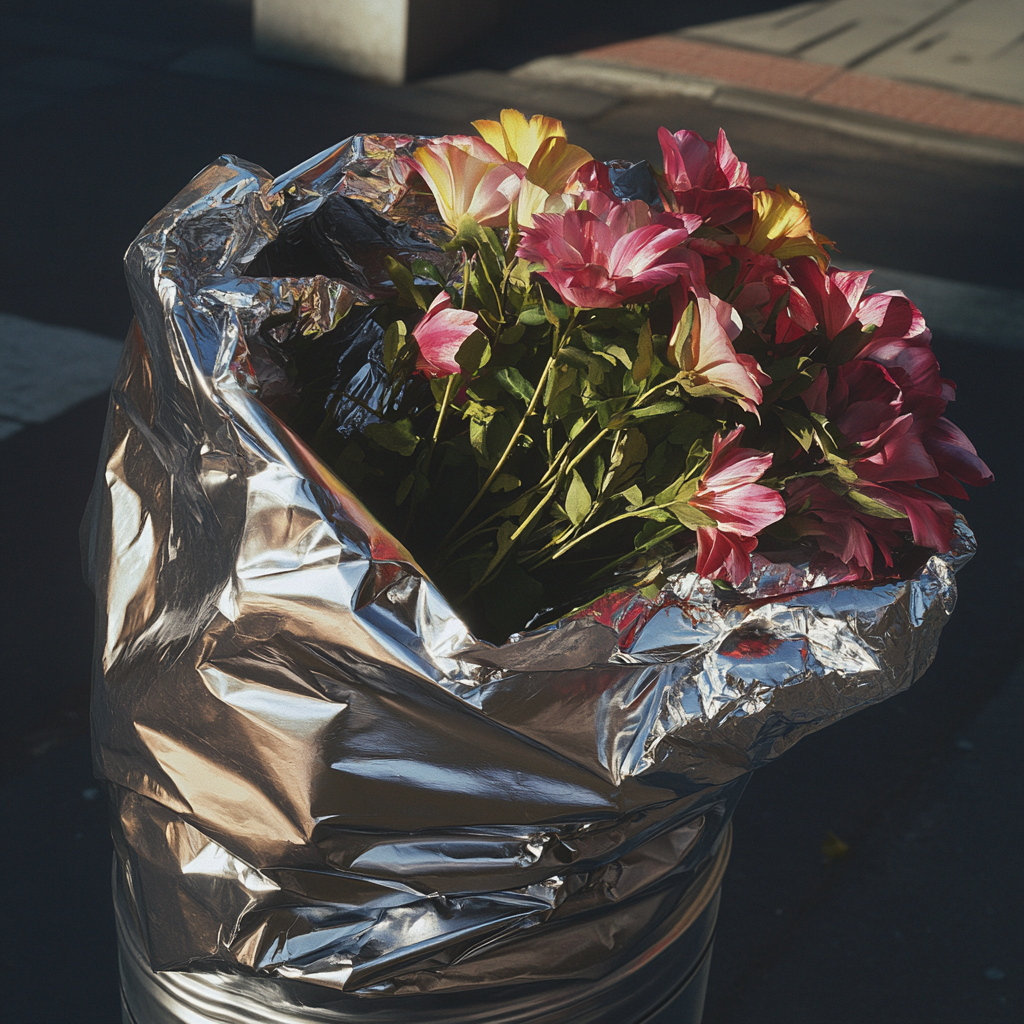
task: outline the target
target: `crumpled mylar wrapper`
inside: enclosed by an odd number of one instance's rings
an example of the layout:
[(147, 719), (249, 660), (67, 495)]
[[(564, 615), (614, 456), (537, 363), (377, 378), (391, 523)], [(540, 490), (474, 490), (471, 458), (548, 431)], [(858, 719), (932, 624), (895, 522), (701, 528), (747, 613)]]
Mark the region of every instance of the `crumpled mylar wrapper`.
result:
[[(93, 713), (95, 769), (113, 794), (117, 857), (130, 910), (150, 964), (158, 971), (227, 971), (311, 982), (361, 996), (403, 996), (579, 982), (652, 955), (680, 913), (688, 889), (718, 849), (748, 773), (813, 731), (904, 689), (928, 668), (955, 598), (954, 571), (973, 554), (973, 537), (961, 519), (953, 552), (936, 555), (905, 581), (819, 586), (804, 568), (760, 563), (745, 592), (727, 597), (693, 573), (679, 573), (654, 603), (628, 588), (498, 648), (477, 642), (413, 559), (270, 409), (294, 388), (279, 356), (301, 340), (340, 331), (358, 357), (346, 380), (373, 390), (379, 339), (359, 310), (388, 286), (380, 249), (446, 260), (427, 203), (406, 193), (397, 157), (417, 144), (410, 137), (364, 136), (345, 141), (280, 178), (229, 156), (208, 167), (146, 227), (125, 256), (136, 315), (116, 378), (98, 477), (83, 535), (99, 609)], [(268, 242), (292, 249), (295, 266), (316, 229), (340, 276), (260, 277), (252, 272)]]

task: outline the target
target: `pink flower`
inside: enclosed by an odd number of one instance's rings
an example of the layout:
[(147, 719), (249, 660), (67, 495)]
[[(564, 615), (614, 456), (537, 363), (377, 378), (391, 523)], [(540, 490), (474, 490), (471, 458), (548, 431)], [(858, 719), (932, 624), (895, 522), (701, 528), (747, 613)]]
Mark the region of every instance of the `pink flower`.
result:
[(479, 138), (471, 136), (445, 136), (436, 139), (417, 149), (407, 165), (419, 173), (432, 192), (443, 221), (455, 231), (462, 217), (468, 214), (483, 226), (500, 227), (507, 224), (510, 205), (517, 200), (526, 169), (519, 163), (509, 162), (491, 146)]
[(865, 495), (904, 513), (909, 523), (914, 541), (918, 545), (938, 551), (947, 551), (951, 547), (955, 517), (954, 512), (949, 504), (936, 495), (912, 483), (894, 482), (881, 486), (861, 481), (856, 487)]
[(759, 416), (757, 408), (763, 398), (762, 388), (772, 380), (761, 368), (754, 357), (745, 353), (737, 353), (732, 343), (742, 329), (742, 320), (730, 304), (708, 292), (700, 280), (694, 284), (696, 309), (689, 335), (682, 343), (679, 337), (684, 323), (681, 317), (690, 295), (679, 286), (673, 288), (671, 297), (677, 320), (669, 344), (670, 352), (676, 356), (681, 373), (689, 379), (691, 393), (700, 395), (696, 389), (708, 385), (726, 392), (745, 410)]
[(444, 377), (462, 372), (455, 357), (464, 341), (478, 329), (477, 314), (470, 310), (452, 308), (451, 298), (443, 289), (434, 299), (412, 333), (419, 349), (416, 368), (428, 378)]
[(689, 504), (716, 520), (716, 527), (698, 529), (698, 573), (711, 578), (725, 578), (736, 584), (742, 581), (750, 571), (749, 553), (756, 547), (755, 534), (783, 517), (786, 507), (782, 495), (773, 489), (756, 483), (770, 466), (773, 456), (756, 450), (737, 447), (745, 428), (740, 425), (724, 436), (715, 435), (709, 464)]
[(753, 190), (765, 187), (762, 178), (752, 184), (747, 165), (736, 158), (722, 129), (714, 147), (694, 131), (681, 131), (673, 134), (663, 127), (659, 131), (659, 141), (663, 152), (665, 181), (683, 212), (698, 214), (709, 225), (725, 224), (753, 211)]
[[(901, 521), (872, 516), (855, 509), (846, 498), (834, 493), (814, 478), (802, 478), (787, 484), (788, 508), (792, 514), (786, 521), (803, 536), (815, 538), (821, 550), (853, 570), (853, 578), (869, 578), (874, 574), (875, 552), (876, 548), (888, 568), (893, 565), (892, 551), (901, 545), (902, 539), (897, 531)], [(828, 574), (835, 577), (834, 571)]]
[(829, 339), (833, 339), (844, 329), (856, 320), (858, 307), (872, 272), (841, 271), (834, 269), (823, 271), (816, 260), (808, 256), (800, 256), (789, 261), (788, 268), (793, 278)]
[(597, 160), (591, 160), (577, 168), (567, 183), (566, 191), (571, 193), (588, 192), (601, 192), (612, 195), (612, 187), (609, 169), (605, 163)]
[(934, 479), (929, 479), (926, 483), (929, 488), (944, 494), (966, 499), (968, 495), (961, 484), (967, 483), (973, 486), (984, 486), (994, 481), (994, 474), (978, 456), (976, 450), (964, 433), (945, 417), (941, 417), (924, 432), (922, 439), (925, 448), (940, 472)]
[(697, 528), (697, 539), (698, 553), (696, 570), (699, 575), (712, 579), (723, 579), (738, 585), (749, 575), (751, 567), (750, 555), (757, 546), (757, 539), (753, 537), (745, 537), (712, 528)]
[(583, 193), (588, 207), (560, 214), (536, 214), (533, 227), (524, 231), (517, 255), (545, 266), (540, 272), (569, 306), (610, 309), (671, 283), (682, 275), (703, 274), (698, 255), (680, 247), (700, 222), (695, 217), (652, 214), (650, 207), (641, 201), (620, 202), (600, 192)]
[[(739, 312), (747, 325), (756, 330), (762, 330), (778, 308), (785, 307), (788, 296), (794, 293), (791, 281), (777, 259), (770, 254), (756, 253), (741, 245), (724, 245), (709, 238), (694, 238), (687, 243), (689, 247), (700, 253), (704, 261), (705, 273), (709, 286)], [(810, 328), (816, 323), (812, 316)], [(723, 294), (723, 285), (729, 290)]]

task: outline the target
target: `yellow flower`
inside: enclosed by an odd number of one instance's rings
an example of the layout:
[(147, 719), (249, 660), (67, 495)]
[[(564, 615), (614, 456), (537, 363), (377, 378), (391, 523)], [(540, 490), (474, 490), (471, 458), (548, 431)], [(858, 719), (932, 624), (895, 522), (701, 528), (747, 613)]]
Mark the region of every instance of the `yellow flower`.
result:
[(521, 228), (528, 228), (534, 226), (533, 216), (540, 213), (562, 214), (575, 207), (574, 198), (566, 193), (550, 193), (540, 186), (524, 178), (519, 192), (516, 211), (516, 221)]
[(470, 136), (443, 136), (418, 148), (408, 163), (421, 176), (432, 192), (443, 220), (453, 230), (457, 230), (463, 216), (470, 216), (483, 226), (500, 227), (507, 223), (509, 207), (517, 201), (524, 169), (517, 163), (505, 161), (501, 155), (485, 142)]
[(781, 261), (804, 255), (814, 258), (823, 268), (829, 261), (822, 245), (833, 244), (826, 236), (813, 231), (808, 211), (799, 194), (778, 185), (774, 191), (759, 191), (754, 193), (754, 214), (749, 229), (738, 232), (738, 240), (754, 252), (771, 254)]
[(568, 143), (562, 123), (556, 119), (536, 114), (529, 121), (518, 110), (506, 109), (501, 112), (500, 121), (480, 120), (472, 123), (483, 139), (508, 160), (526, 166), (526, 178), (550, 194), (562, 192), (572, 174), (582, 165), (593, 159), (590, 153), (580, 147)]

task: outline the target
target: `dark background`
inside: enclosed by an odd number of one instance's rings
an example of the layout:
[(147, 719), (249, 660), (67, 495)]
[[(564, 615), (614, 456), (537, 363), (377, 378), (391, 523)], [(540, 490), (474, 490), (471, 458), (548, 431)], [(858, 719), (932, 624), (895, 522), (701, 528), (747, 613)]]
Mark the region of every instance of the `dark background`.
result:
[[(852, 260), (1013, 290), (1021, 287), (1022, 174), (1014, 168), (930, 156), (682, 99), (617, 101), (573, 90), (506, 83), (507, 98), (432, 89), (418, 82), (399, 90), (252, 59), (246, 5), (199, 0), (155, 3), (53, 1), (2, 7), (4, 170), (0, 311), (121, 338), (131, 315), (120, 259), (134, 235), (192, 176), (225, 151), (278, 173), (355, 131), (456, 132), (510, 104), (563, 117), (571, 139), (601, 157), (658, 158), (657, 126), (693, 128), (708, 136), (724, 125), (735, 150), (755, 171), (801, 192), (821, 230)], [(1024, 343), (1019, 335), (985, 345), (940, 335), (934, 342), (945, 374), (960, 384), (953, 416), (995, 471), (997, 482), (964, 507), (979, 540), (980, 554), (961, 574), (961, 596), (935, 665), (909, 692), (813, 736), (753, 778), (736, 817), (734, 853), (726, 879), (705, 1024), (1009, 1022), (1021, 1013), (1021, 748), (1020, 604), (1020, 412)], [(95, 470), (106, 404), (101, 396), (0, 442), (3, 572), (2, 704), (4, 944), (1, 956), (6, 1019), (21, 1024), (114, 1024), (119, 1018), (105, 808), (89, 768), (87, 710), (93, 611), (79, 568), (77, 528)], [(500, 31), (436, 66), (428, 77), (478, 68), (499, 72), (542, 54), (570, 51), (786, 4), (649, 2), (577, 5), (518, 3)], [(830, 862), (821, 853), (827, 831), (849, 844), (849, 855)]]

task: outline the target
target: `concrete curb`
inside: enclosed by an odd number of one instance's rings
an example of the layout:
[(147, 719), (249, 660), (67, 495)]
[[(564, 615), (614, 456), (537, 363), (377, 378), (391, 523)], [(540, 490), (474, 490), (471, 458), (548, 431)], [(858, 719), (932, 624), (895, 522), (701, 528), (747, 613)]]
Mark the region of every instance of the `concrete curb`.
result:
[(765, 115), (882, 143), (910, 148), (936, 155), (1004, 165), (1024, 167), (1024, 144), (981, 136), (968, 136), (861, 110), (825, 104), (801, 97), (743, 88), (706, 78), (580, 56), (576, 57), (544, 57), (510, 71), (512, 78), (556, 85), (569, 85), (619, 96), (680, 96), (700, 99), (720, 107)]

